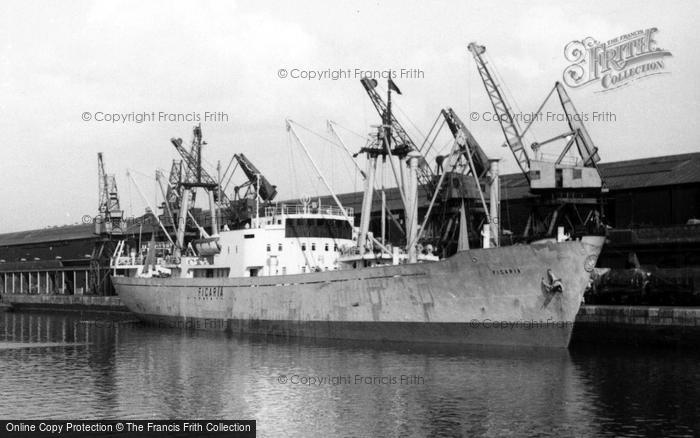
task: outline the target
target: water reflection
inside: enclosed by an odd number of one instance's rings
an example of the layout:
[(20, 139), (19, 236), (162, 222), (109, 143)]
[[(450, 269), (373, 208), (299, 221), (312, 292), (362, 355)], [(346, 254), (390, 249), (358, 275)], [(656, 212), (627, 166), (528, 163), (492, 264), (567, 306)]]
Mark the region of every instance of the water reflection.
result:
[(610, 436), (697, 436), (700, 432), (700, 411), (697, 404), (700, 399), (700, 355), (695, 351), (667, 349), (646, 349), (589, 347), (572, 349), (571, 355), (574, 363), (581, 371), (580, 376), (582, 383), (592, 395), (589, 409), (600, 425), (600, 432)]
[[(0, 350), (0, 396), (3, 418), (200, 418), (257, 419), (261, 436), (499, 436), (510, 435), (573, 436), (652, 434), (656, 432), (687, 434), (697, 431), (698, 371), (697, 356), (673, 352), (630, 352), (590, 350), (472, 349), (349, 342), (282, 340), (152, 328), (128, 321), (109, 320), (103, 315), (11, 313), (0, 316), (0, 342), (61, 343), (50, 347)], [(324, 379), (321, 384), (301, 384), (310, 379)]]

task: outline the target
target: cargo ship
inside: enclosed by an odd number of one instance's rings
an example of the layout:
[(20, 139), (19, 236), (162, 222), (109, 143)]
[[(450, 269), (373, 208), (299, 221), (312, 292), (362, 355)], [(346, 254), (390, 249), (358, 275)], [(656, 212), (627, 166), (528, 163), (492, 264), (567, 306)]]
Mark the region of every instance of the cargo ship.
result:
[[(362, 80), (383, 119), (369, 143), (357, 153), (366, 155), (365, 185), (359, 226), (355, 226), (354, 212), (341, 204), (294, 128), (294, 122), (287, 120), (287, 130), (294, 136), (332, 196), (335, 206), (304, 198), (298, 203), (271, 203), (277, 189), (243, 156), (236, 156), (250, 181), (246, 197), (228, 200), (220, 186), (201, 166), (201, 127), (195, 127), (191, 151), (186, 151), (180, 138), (171, 141), (191, 170), (176, 196), (180, 205), (165, 206), (172, 224), (178, 223), (175, 238), (167, 242), (151, 242), (144, 254), (128, 248), (123, 241), (116, 248), (111, 263), (113, 284), (123, 304), (140, 318), (158, 326), (216, 330), (265, 335), (382, 341), (551, 347), (568, 347), (575, 318), (604, 242), (604, 235), (569, 236), (560, 231), (556, 237), (511, 246), (500, 245), (498, 160), (487, 161), (465, 126), (448, 110), (455, 140), (451, 150), (441, 161), (442, 172), (434, 175), (418, 149), (391, 114), (391, 91), (400, 92), (389, 79), (387, 103), (372, 93), (377, 81)], [(391, 245), (383, 235), (375, 237), (369, 226), (378, 166), (390, 164), (405, 210), (403, 245)], [(447, 255), (424, 237), (431, 211), (452, 208), (458, 204), (459, 241), (455, 251)], [(210, 233), (198, 225), (200, 238), (184, 241), (190, 203), (198, 188), (207, 192), (211, 214)], [(477, 212), (483, 216), (479, 248), (470, 243), (464, 193), (451, 197), (457, 180), (477, 191), (481, 204)], [(430, 205), (419, 226), (418, 187), (428, 190)], [(382, 207), (382, 224), (392, 214)], [(481, 179), (489, 189), (488, 197), (482, 190)], [(177, 219), (169, 212), (178, 207)]]
[(218, 243), (222, 251), (210, 257), (181, 257), (178, 264), (132, 265), (129, 256), (115, 259), (113, 282), (123, 303), (140, 318), (157, 326), (205, 329), (268, 335), (386, 341), (496, 345), (567, 347), (575, 318), (603, 243), (604, 237), (592, 236), (576, 241), (548, 242), (460, 251), (445, 260), (419, 260), (410, 264), (404, 254), (396, 252), (389, 258), (349, 251), (357, 242), (341, 235), (331, 237), (292, 225), (299, 222), (332, 224), (345, 222), (336, 212), (310, 210), (298, 213), (285, 207), (260, 218), (252, 228), (220, 232)]

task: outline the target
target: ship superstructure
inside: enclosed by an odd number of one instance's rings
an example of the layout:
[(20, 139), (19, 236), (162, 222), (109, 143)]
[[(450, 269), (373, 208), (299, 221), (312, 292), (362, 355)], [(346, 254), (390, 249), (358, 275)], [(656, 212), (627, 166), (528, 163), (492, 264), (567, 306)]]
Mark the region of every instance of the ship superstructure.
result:
[(307, 202), (303, 204), (289, 205), (283, 204), (265, 207), (263, 215), (255, 218), (245, 227), (233, 230), (222, 230), (215, 236), (193, 241), (191, 246), (196, 255), (170, 255), (168, 245), (153, 249), (153, 259), (151, 263), (146, 263), (149, 256), (136, 258), (124, 253), (123, 246), (118, 248), (113, 267), (117, 275), (156, 276), (169, 276), (186, 278), (241, 277), (272, 276), (326, 271), (338, 269), (340, 258), (345, 254), (351, 254), (356, 242), (353, 238), (353, 230), (345, 217), (354, 215), (351, 208), (341, 213), (339, 207), (321, 206), (316, 203)]

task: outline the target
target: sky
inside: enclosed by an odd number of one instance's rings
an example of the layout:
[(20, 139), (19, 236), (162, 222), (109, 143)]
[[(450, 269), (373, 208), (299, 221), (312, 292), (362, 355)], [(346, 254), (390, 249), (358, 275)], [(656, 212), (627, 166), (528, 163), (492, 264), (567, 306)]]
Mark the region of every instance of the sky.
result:
[[(467, 44), (473, 41), (482, 44), (515, 111), (534, 112), (569, 64), (563, 53), (567, 43), (590, 36), (602, 42), (640, 29), (656, 27), (655, 42), (673, 55), (664, 58), (664, 74), (648, 77), (607, 93), (595, 85), (567, 89), (580, 113), (609, 112), (615, 119), (585, 124), (604, 162), (700, 151), (693, 126), (700, 109), (700, 48), (696, 19), (700, 14), (700, 3), (689, 1), (659, 2), (564, 2), (560, 1), (488, 2), (315, 1), (311, 2), (259, 1), (234, 2), (24, 1), (0, 1), (0, 120), (3, 142), (0, 163), (0, 233), (81, 222), (83, 216), (98, 213), (97, 152), (103, 152), (108, 173), (115, 173), (125, 214), (138, 215), (161, 200), (153, 175), (156, 169), (168, 170), (177, 154), (169, 139), (176, 136), (189, 143), (194, 122), (184, 118), (199, 115), (205, 141), (204, 162), (213, 175), (218, 161), (224, 169), (234, 153), (244, 153), (279, 190), (278, 200), (328, 194), (299, 145), (284, 127), (288, 117), (298, 123), (297, 132), (333, 189), (339, 193), (362, 189), (350, 158), (336, 145), (321, 138), (330, 137), (325, 121), (333, 119), (344, 142), (356, 152), (380, 121), (355, 72), (379, 72), (379, 92), (386, 93), (381, 71), (420, 70), (416, 75), (394, 79), (403, 94), (394, 98), (397, 116), (417, 144), (421, 142), (443, 107), (453, 107), (490, 157), (501, 158), (503, 174), (518, 170), (497, 123), (469, 117), (492, 110)], [(291, 77), (339, 70), (351, 72), (340, 79)], [(558, 129), (550, 124), (533, 130), (537, 142)], [(441, 137), (435, 144), (435, 152), (449, 149), (449, 138)], [(156, 120), (136, 123), (136, 114), (154, 114)], [(110, 114), (132, 114), (129, 120), (110, 121)], [(245, 180), (237, 171), (228, 191)], [(206, 113), (226, 115), (204, 121)]]

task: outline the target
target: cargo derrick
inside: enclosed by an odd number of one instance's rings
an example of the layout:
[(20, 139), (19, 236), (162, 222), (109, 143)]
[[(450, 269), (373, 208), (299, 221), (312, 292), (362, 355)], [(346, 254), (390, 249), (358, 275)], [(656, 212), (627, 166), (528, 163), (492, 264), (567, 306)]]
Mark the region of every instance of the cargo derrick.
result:
[[(522, 139), (535, 118), (522, 131), (517, 123), (501, 89), (483, 57), (486, 48), (471, 42), (468, 47), (476, 62), (477, 68), (506, 140), (505, 144), (511, 151), (535, 198), (524, 229), (521, 234), (525, 241), (543, 238), (564, 238), (566, 233), (575, 236), (594, 233), (604, 233), (603, 195), (607, 190), (596, 164), (600, 159), (598, 152), (571, 100), (563, 86), (558, 81), (535, 114), (539, 113), (556, 90), (570, 130), (549, 139), (531, 145), (533, 156), (529, 154)], [(541, 147), (557, 141), (566, 141), (565, 145), (555, 162), (541, 159)], [(564, 158), (575, 144), (579, 156), (575, 163), (565, 163)], [(559, 235), (559, 228), (565, 230), (565, 234)]]

